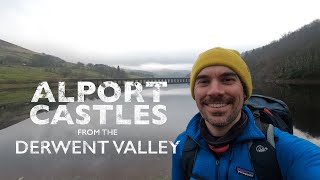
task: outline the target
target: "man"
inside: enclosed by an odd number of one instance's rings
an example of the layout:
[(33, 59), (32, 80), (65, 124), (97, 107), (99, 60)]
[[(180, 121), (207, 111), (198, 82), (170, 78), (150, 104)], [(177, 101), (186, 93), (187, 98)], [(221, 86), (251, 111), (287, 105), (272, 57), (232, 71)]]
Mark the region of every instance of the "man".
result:
[[(258, 179), (249, 156), (249, 149), (248, 142), (266, 137), (262, 131), (256, 126), (253, 115), (248, 107), (244, 106), (244, 102), (251, 96), (252, 90), (251, 76), (248, 67), (237, 51), (217, 47), (201, 53), (193, 66), (190, 76), (190, 84), (191, 94), (195, 101), (200, 112), (191, 119), (186, 130), (177, 137), (176, 141), (180, 141), (176, 151), (172, 158), (172, 180), (189, 179), (254, 179)], [(320, 148), (312, 143), (275, 128), (274, 131), (276, 156), (281, 173), (282, 179), (320, 179)], [(198, 147), (194, 160), (194, 164), (191, 165), (192, 173), (188, 175), (185, 170), (182, 158), (182, 154), (187, 137), (190, 138), (196, 143)]]

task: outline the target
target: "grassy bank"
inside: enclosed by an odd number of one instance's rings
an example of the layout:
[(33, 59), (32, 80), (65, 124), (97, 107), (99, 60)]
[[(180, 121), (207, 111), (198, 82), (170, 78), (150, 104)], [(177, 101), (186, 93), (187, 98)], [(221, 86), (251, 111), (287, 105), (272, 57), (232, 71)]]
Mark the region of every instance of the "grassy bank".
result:
[(58, 79), (62, 77), (58, 75), (58, 74), (50, 72), (46, 72), (44, 68), (40, 68), (24, 66), (13, 66), (7, 65), (5, 66), (0, 66), (0, 81), (1, 85), (0, 87), (1, 89), (4, 85), (2, 84), (11, 83), (16, 83), (28, 81), (33, 81), (49, 79)]
[(32, 98), (35, 91), (35, 89), (28, 88), (30, 89), (21, 89), (6, 91), (0, 91), (0, 105), (9, 104), (17, 104), (26, 102), (30, 102)]

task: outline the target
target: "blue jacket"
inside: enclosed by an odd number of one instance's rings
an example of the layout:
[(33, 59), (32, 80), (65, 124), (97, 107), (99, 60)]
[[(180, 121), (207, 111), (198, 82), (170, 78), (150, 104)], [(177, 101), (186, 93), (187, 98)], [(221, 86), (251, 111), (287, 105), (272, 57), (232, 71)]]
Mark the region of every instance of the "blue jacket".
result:
[[(222, 154), (219, 159), (215, 157), (203, 139), (200, 134), (199, 123), (201, 117), (200, 113), (196, 114), (189, 123), (186, 130), (177, 137), (176, 141), (180, 141), (175, 153), (172, 157), (172, 180), (183, 180), (184, 176), (181, 164), (181, 159), (183, 147), (188, 134), (193, 140), (199, 144), (199, 148), (193, 170), (193, 173), (205, 179), (211, 180), (220, 179), (252, 180), (253, 178), (237, 173), (236, 169), (239, 168), (250, 171), (254, 173), (253, 167), (249, 158), (248, 143), (247, 145), (248, 140), (259, 139), (265, 138), (265, 136), (256, 125), (251, 111), (246, 107), (243, 108), (249, 119), (247, 126), (227, 151)], [(283, 178), (284, 179), (293, 180), (320, 179), (320, 147), (317, 146), (310, 142), (275, 128), (274, 131), (274, 135), (279, 138), (276, 142), (276, 154)]]

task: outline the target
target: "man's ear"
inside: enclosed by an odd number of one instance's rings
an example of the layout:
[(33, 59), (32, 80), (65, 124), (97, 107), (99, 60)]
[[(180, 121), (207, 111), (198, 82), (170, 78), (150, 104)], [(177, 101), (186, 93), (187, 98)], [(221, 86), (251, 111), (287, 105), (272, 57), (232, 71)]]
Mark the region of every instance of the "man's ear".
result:
[(244, 101), (247, 97), (247, 96), (244, 92)]

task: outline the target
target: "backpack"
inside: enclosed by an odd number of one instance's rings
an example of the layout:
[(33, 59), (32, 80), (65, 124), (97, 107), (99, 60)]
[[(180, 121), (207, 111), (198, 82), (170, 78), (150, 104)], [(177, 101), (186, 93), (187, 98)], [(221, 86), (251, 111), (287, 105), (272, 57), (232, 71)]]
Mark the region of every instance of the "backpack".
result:
[[(256, 124), (267, 138), (263, 140), (252, 140), (248, 142), (249, 152), (249, 156), (255, 171), (255, 173), (259, 180), (270, 179), (277, 180), (281, 180), (282, 178), (281, 172), (277, 160), (275, 146), (275, 140), (276, 138), (273, 133), (274, 127), (276, 127), (283, 131), (293, 134), (293, 123), (288, 106), (282, 101), (275, 98), (270, 97), (261, 95), (257, 95), (253, 94), (245, 103), (249, 109), (253, 112)], [(202, 179), (196, 175), (192, 174), (193, 167), (195, 162), (198, 149), (198, 144), (188, 136), (187, 137), (183, 148), (182, 157), (182, 166), (184, 173), (186, 179), (190, 179), (190, 177), (197, 179)]]

